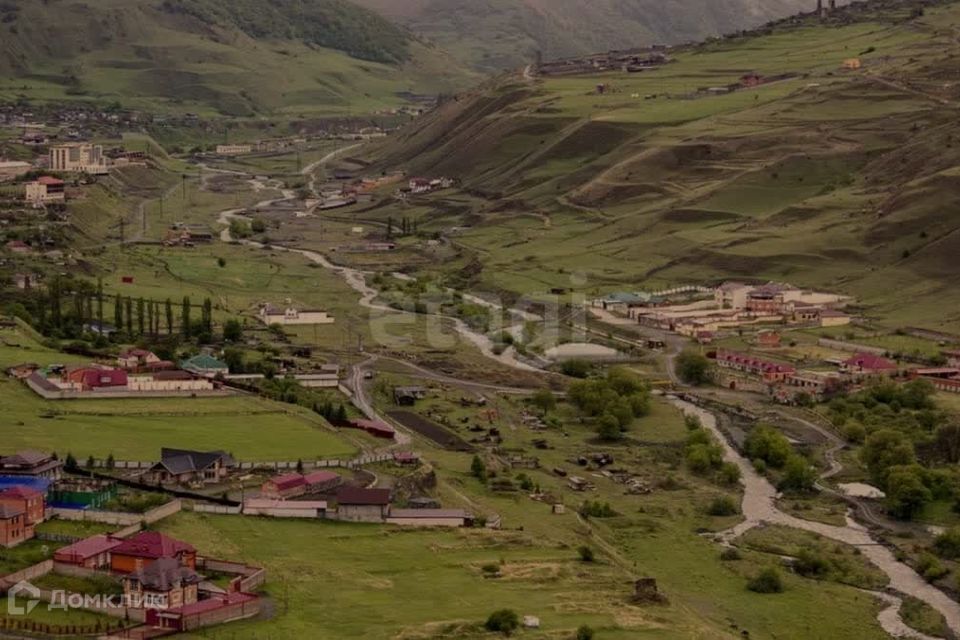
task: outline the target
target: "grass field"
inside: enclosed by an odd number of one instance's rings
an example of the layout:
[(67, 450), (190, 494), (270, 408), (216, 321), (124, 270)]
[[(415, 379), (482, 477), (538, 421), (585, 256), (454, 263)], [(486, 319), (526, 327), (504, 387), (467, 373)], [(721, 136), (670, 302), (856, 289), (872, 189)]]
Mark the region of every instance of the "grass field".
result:
[[(562, 406), (563, 430), (534, 434), (516, 424), (522, 403), (491, 397), (508, 451), (528, 451), (531, 437), (545, 437), (552, 448), (529, 453), (540, 458), (541, 470), (525, 471), (539, 486), (569, 506), (567, 515), (550, 515), (550, 505), (530, 500), (524, 493), (493, 493), (469, 476), (470, 455), (438, 451), (417, 438), (416, 448), (425, 451), (440, 480), (438, 492), (446, 506), (464, 505), (479, 514), (499, 514), (505, 523), (502, 531), (403, 531), (372, 525), (288, 522), (181, 514), (160, 524), (164, 531), (193, 541), (200, 549), (215, 548), (225, 557), (240, 557), (268, 568), (267, 591), (277, 605), (277, 616), (269, 622), (245, 622), (209, 632), (212, 638), (277, 637), (309, 632), (319, 637), (380, 638), (487, 637), (475, 628), (495, 609), (506, 607), (542, 618), (542, 630), (524, 632), (527, 638), (567, 638), (581, 623), (594, 627), (601, 638), (636, 639), (737, 638), (743, 629), (760, 638), (876, 638), (880, 632), (874, 619), (877, 605), (871, 597), (850, 587), (788, 576), (786, 594), (762, 597), (745, 590), (746, 579), (771, 562), (767, 554), (745, 550), (742, 560), (732, 563), (719, 560), (719, 548), (696, 532), (724, 528), (737, 519), (706, 517), (702, 508), (724, 490), (687, 474), (674, 453), (687, 429), (674, 409), (656, 403), (653, 414), (635, 424), (628, 444), (603, 448), (587, 441), (589, 434)], [(650, 478), (674, 477), (678, 486), (645, 496), (624, 496), (622, 487), (602, 477), (590, 475), (597, 492), (578, 495), (549, 470), (554, 466), (569, 467), (567, 459), (579, 451), (605, 449), (614, 452), (618, 466)], [(461, 419), (480, 420), (478, 410), (458, 409), (457, 393), (439, 386), (416, 411), (443, 411), (460, 431)], [(668, 599), (667, 605), (630, 605), (631, 579), (653, 575)], [(583, 522), (573, 512), (582, 499), (609, 501), (620, 516)], [(582, 563), (577, 557), (577, 546), (585, 544), (598, 551), (598, 563)], [(502, 578), (484, 579), (482, 566), (497, 565)], [(317, 593), (317, 584), (337, 584), (337, 588)]]

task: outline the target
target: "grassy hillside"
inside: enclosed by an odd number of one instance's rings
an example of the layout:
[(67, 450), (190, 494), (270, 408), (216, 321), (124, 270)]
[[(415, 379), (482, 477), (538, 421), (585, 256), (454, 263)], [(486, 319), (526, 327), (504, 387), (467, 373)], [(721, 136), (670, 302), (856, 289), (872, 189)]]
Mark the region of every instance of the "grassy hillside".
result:
[(306, 4), (289, 0), (268, 3), (215, 0), (101, 0), (93, 4), (58, 0), (12, 0), (0, 4), (0, 99), (14, 99), (119, 101), (125, 106), (154, 110), (217, 113), (236, 116), (364, 113), (398, 103), (397, 92), (434, 93), (469, 82), (471, 77), (442, 54), (412, 39), (407, 33), (373, 13), (342, 0), (317, 0)]
[[(383, 165), (460, 178), (471, 197), (423, 204), (418, 212), (439, 231), (459, 224), (472, 227), (453, 239), (465, 250), (459, 274), (491, 289), (533, 293), (570, 285), (589, 291), (647, 287), (739, 277), (781, 279), (839, 290), (858, 296), (867, 306), (867, 313), (894, 322), (960, 329), (956, 267), (960, 223), (951, 204), (960, 192), (960, 125), (957, 120), (960, 62), (955, 34), (960, 24), (960, 3), (946, 2), (912, 18), (913, 2), (864, 10), (829, 23), (784, 24), (766, 33), (677, 51), (676, 61), (655, 72), (525, 81), (515, 76), (458, 98), (372, 153)], [(696, 90), (734, 83), (751, 70), (766, 75), (795, 74), (786, 79), (720, 96)], [(865, 67), (857, 72), (840, 69), (843, 60), (859, 55)]]
[(375, 10), (450, 51), (465, 63), (488, 71), (517, 67), (531, 61), (538, 50), (547, 58), (560, 57), (656, 43), (676, 43), (734, 31), (805, 10), (812, 11), (816, 3), (809, 0), (713, 0), (706, 2), (686, 0), (523, 0), (355, 0), (359, 4)]

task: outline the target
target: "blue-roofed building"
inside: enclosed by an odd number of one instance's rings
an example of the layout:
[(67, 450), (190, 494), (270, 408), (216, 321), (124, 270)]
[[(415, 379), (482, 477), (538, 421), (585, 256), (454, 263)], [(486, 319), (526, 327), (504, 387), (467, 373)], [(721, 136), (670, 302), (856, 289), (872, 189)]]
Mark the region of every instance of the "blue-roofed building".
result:
[(16, 476), (10, 476), (0, 475), (0, 492), (15, 487), (26, 487), (38, 491), (46, 496), (54, 482), (52, 479), (40, 477)]

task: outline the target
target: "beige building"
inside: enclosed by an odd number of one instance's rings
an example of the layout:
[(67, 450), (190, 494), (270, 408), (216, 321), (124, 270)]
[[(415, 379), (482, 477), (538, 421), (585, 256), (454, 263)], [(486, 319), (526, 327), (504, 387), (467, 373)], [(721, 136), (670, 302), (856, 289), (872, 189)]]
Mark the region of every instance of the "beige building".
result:
[(36, 207), (41, 207), (47, 204), (58, 203), (62, 203), (66, 201), (65, 192), (65, 186), (64, 182), (58, 179), (47, 176), (43, 176), (37, 180), (26, 184), (25, 187), (25, 201)]
[(317, 325), (334, 324), (336, 320), (325, 311), (317, 310), (300, 310), (290, 307), (283, 311), (271, 305), (267, 305), (260, 309), (260, 317), (263, 322), (268, 325), (276, 324), (285, 326), (290, 325)]
[(128, 377), (128, 388), (130, 391), (143, 392), (171, 392), (178, 391), (187, 392), (212, 391), (214, 387), (213, 383), (206, 379), (171, 379), (167, 380), (159, 379), (150, 376), (138, 377)]
[(102, 175), (108, 173), (107, 161), (101, 145), (86, 143), (70, 143), (53, 146), (49, 150), (50, 167), (52, 171), (84, 173), (95, 175)]
[(218, 155), (229, 156), (248, 154), (253, 150), (252, 145), (232, 144), (226, 144), (216, 146), (216, 152)]

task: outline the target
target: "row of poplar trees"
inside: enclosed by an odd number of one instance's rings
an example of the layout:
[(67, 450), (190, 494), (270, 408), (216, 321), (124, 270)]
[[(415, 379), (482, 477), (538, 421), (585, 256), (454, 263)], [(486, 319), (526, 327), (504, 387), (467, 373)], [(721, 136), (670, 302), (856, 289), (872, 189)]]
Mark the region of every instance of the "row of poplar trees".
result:
[(55, 278), (48, 288), (45, 295), (40, 295), (37, 301), (37, 325), (61, 331), (74, 323), (82, 328), (95, 322), (102, 328), (105, 321), (105, 308), (112, 296), (113, 316), (112, 321), (117, 330), (124, 333), (129, 337), (169, 335), (179, 334), (187, 338), (205, 333), (212, 334), (213, 326), (211, 298), (206, 298), (200, 307), (201, 314), (198, 322), (192, 319), (193, 306), (189, 297), (184, 297), (180, 303), (175, 303), (169, 298), (163, 301), (119, 295), (109, 296), (104, 294), (102, 278), (98, 282), (95, 289), (86, 281), (71, 280), (68, 287), (60, 278)]

